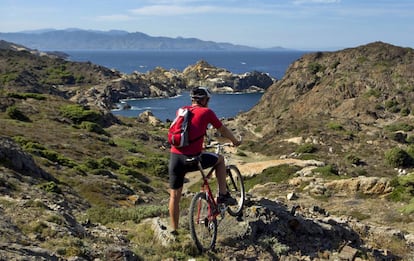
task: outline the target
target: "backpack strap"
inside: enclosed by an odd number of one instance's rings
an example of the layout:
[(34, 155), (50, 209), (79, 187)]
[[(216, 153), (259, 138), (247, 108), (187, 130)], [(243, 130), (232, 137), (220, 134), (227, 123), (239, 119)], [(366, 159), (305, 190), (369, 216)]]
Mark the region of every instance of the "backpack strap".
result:
[[(197, 141), (205, 136), (205, 134), (200, 135), (202, 136), (197, 137), (194, 139), (189, 140), (189, 143), (193, 143), (193, 142)], [(194, 109), (195, 110), (196, 107), (197, 109), (197, 106), (188, 106), (188, 107), (186, 106), (190, 111), (192, 114)], [(190, 122), (191, 123), (191, 120), (190, 118)], [(190, 126), (192, 125), (190, 124)]]

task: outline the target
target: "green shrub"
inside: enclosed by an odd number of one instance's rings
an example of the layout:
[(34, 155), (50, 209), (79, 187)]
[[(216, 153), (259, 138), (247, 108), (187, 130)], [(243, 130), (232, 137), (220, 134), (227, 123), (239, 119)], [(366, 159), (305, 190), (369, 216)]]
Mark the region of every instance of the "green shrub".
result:
[(313, 153), (317, 151), (317, 147), (314, 145), (310, 143), (305, 143), (298, 147), (295, 151), (297, 153)]
[(92, 169), (94, 170), (90, 170), (89, 173), (93, 175), (101, 176), (112, 177), (114, 176), (111, 171), (110, 171), (106, 169)]
[(39, 187), (41, 189), (49, 193), (54, 193), (61, 194), (62, 192), (61, 190), (55, 182), (51, 181), (49, 182), (40, 184)]
[(75, 124), (79, 124), (84, 121), (94, 122), (99, 124), (102, 120), (103, 118), (101, 114), (99, 112), (92, 110), (87, 109), (81, 106), (82, 105), (67, 105), (63, 106), (60, 108), (60, 112), (63, 117), (66, 117), (73, 121)]
[(81, 172), (81, 174), (85, 174), (89, 173), (94, 175), (111, 176), (112, 176), (112, 173), (108, 170), (105, 169), (109, 168), (114, 170), (118, 170), (121, 166), (120, 164), (114, 161), (110, 158), (109, 157), (105, 157), (97, 160), (92, 158), (90, 158), (86, 159), (83, 163), (78, 165), (76, 168), (77, 171)]
[(97, 162), (98, 164), (101, 168), (106, 168), (104, 167), (110, 168), (115, 170), (119, 169), (121, 165), (112, 159), (113, 158), (108, 157), (104, 157), (100, 159), (99, 158)]
[(49, 150), (42, 145), (38, 143), (34, 142), (27, 142), (27, 143), (23, 145), (23, 149), (28, 152), (47, 159), (53, 162), (55, 162), (64, 166), (71, 167), (77, 166), (76, 165), (76, 163), (70, 159), (65, 157), (62, 155), (52, 150)]
[(408, 132), (413, 130), (414, 128), (414, 126), (410, 125), (411, 124), (401, 123), (394, 123), (396, 124), (391, 124), (384, 127), (387, 131), (395, 132), (398, 131), (404, 131)]
[(404, 116), (402, 117), (407, 116), (410, 114), (410, 109), (405, 107), (406, 108), (402, 108), (400, 112), (401, 116)]
[(139, 169), (143, 172), (161, 177), (167, 177), (168, 169), (168, 160), (165, 158), (161, 156), (151, 156), (143, 158), (133, 157), (129, 157), (124, 160), (124, 164), (129, 167), (131, 167)]
[(387, 137), (391, 140), (401, 143), (406, 143), (406, 139), (407, 137), (405, 133), (399, 132), (392, 132), (388, 134), (387, 133)]
[(261, 174), (256, 175), (252, 177), (246, 177), (244, 181), (244, 183), (246, 191), (247, 191), (257, 184), (264, 184), (270, 182), (282, 183), (288, 180), (299, 170), (300, 170), (300, 167), (286, 164), (285, 164), (265, 169)]
[(146, 168), (148, 164), (148, 163), (145, 159), (136, 157), (129, 157), (125, 159), (125, 165), (130, 167), (141, 168)]
[(6, 84), (17, 79), (19, 75), (17, 74), (19, 73), (9, 73), (3, 74), (3, 72), (0, 76), (0, 82), (4, 84)]
[(19, 110), (16, 106), (12, 105), (6, 109), (6, 115), (11, 119), (27, 122), (30, 122), (30, 120), (24, 113)]
[(385, 157), (386, 161), (390, 166), (395, 167), (407, 167), (411, 165), (413, 160), (407, 152), (400, 148), (394, 148), (385, 152)]
[(408, 205), (403, 207), (403, 208), (400, 210), (404, 213), (408, 215), (410, 215), (414, 213), (414, 197), (412, 197)]
[(361, 56), (357, 58), (358, 63), (362, 64), (363, 63), (369, 60), (368, 59), (366, 56)]
[(371, 89), (367, 91), (364, 95), (365, 97), (369, 97), (374, 96), (372, 97), (379, 98), (381, 96), (381, 92), (379, 90), (375, 89)]
[(408, 202), (413, 201), (414, 197), (414, 173), (412, 173), (405, 176), (403, 176), (395, 177), (392, 181), (391, 179), (391, 184), (394, 188), (391, 194), (389, 196), (388, 194), (388, 199), (398, 202)]
[(85, 129), (90, 132), (94, 132), (94, 133), (107, 135), (107, 134), (103, 128), (95, 122), (84, 121), (80, 123), (79, 127), (83, 129)]
[(48, 75), (47, 80), (48, 84), (72, 84), (76, 83), (76, 79), (72, 72), (68, 71), (67, 72), (66, 66), (63, 64), (47, 70)]
[(326, 178), (329, 178), (335, 176), (336, 179), (338, 176), (338, 171), (336, 167), (332, 165), (325, 165), (327, 166), (318, 167), (312, 170), (312, 173), (320, 174), (322, 176)]
[(318, 63), (314, 62), (308, 65), (308, 71), (312, 74), (317, 74), (317, 73), (322, 71), (325, 70), (325, 67), (322, 65)]
[(101, 166), (100, 165), (97, 160), (90, 158), (88, 160), (87, 158), (83, 164), (82, 165), (86, 168), (84, 169), (90, 170), (97, 169)]
[(168, 206), (164, 205), (144, 205), (139, 207), (131, 208), (117, 208), (97, 207), (93, 207), (87, 210), (86, 217), (94, 223), (100, 223), (104, 225), (109, 223), (129, 221), (133, 221), (134, 223), (138, 223), (144, 219), (168, 214)]
[(23, 146), (29, 142), (31, 141), (23, 136), (14, 136), (13, 139), (15, 142), (22, 146)]
[(338, 123), (334, 122), (329, 122), (327, 125), (328, 128), (332, 130), (339, 131), (343, 131), (344, 129), (342, 125)]
[(132, 168), (124, 166), (121, 166), (119, 169), (119, 173), (128, 176), (130, 176), (143, 182), (149, 183), (150, 181), (150, 179), (143, 174)]
[(243, 157), (247, 157), (247, 154), (245, 152), (238, 150), (236, 154), (237, 155)]
[(387, 100), (385, 103), (385, 108), (389, 111), (393, 113), (396, 113), (400, 111), (400, 108), (398, 102), (394, 100)]
[(356, 165), (360, 165), (362, 162), (360, 158), (355, 155), (351, 154), (349, 154), (345, 156), (345, 159), (350, 163)]
[(37, 93), (8, 93), (7, 96), (8, 97), (19, 99), (25, 99), (30, 98), (38, 100), (44, 100), (46, 99), (45, 95)]
[(414, 144), (410, 144), (412, 145), (409, 145), (406, 151), (409, 155), (410, 157), (414, 159)]

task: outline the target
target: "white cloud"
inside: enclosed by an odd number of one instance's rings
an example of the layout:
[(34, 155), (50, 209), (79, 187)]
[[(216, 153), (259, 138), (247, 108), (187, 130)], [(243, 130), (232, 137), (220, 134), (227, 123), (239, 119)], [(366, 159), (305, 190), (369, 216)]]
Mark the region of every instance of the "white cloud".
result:
[(220, 13), (243, 14), (258, 14), (269, 13), (269, 10), (257, 8), (245, 8), (233, 7), (219, 6), (205, 5), (195, 6), (173, 5), (152, 5), (130, 10), (131, 13), (138, 15), (144, 15), (167, 16), (177, 15), (198, 14), (204, 14), (213, 13), (215, 14)]
[(146, 6), (144, 7), (131, 10), (132, 14), (145, 15), (182, 15), (187, 14), (206, 13), (210, 13), (215, 11), (216, 7), (210, 6), (202, 6), (192, 7), (188, 6), (170, 5), (152, 5), (150, 6)]

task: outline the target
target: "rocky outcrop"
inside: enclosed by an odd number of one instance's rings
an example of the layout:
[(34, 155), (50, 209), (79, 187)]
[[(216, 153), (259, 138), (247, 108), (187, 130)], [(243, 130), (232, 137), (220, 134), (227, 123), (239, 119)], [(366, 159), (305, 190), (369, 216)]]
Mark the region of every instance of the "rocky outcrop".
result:
[[(216, 244), (217, 251), (237, 260), (400, 260), (398, 256), (387, 250), (372, 246), (374, 241), (381, 239), (393, 237), (401, 239), (408, 249), (414, 246), (412, 239), (413, 235), (390, 227), (380, 227), (362, 223), (350, 217), (330, 215), (327, 210), (315, 205), (308, 207), (302, 205), (288, 204), (256, 194), (248, 194), (254, 197), (248, 199), (242, 216), (235, 218), (228, 215), (219, 222), (219, 240)], [(171, 246), (177, 239), (168, 232), (168, 220), (164, 221), (154, 217), (152, 224), (152, 228), (159, 243), (165, 246)], [(407, 254), (407, 258), (414, 257), (414, 252)], [(358, 259), (357, 255), (366, 257)], [(229, 258), (223, 260), (234, 260)]]
[(129, 75), (124, 75), (120, 78), (106, 83), (94, 86), (88, 89), (80, 89), (71, 95), (71, 100), (84, 105), (94, 105), (106, 110), (116, 108), (116, 104), (125, 99), (157, 97), (172, 97), (198, 86), (207, 86), (214, 92), (228, 93), (239, 92), (263, 92), (276, 81), (267, 74), (255, 71), (240, 75), (232, 73), (222, 68), (218, 68), (209, 64), (202, 60), (193, 65), (190, 65), (181, 72), (174, 69), (168, 70), (158, 67), (153, 70), (146, 73), (135, 72)]
[(252, 92), (263, 91), (273, 84), (275, 80), (267, 74), (256, 71), (240, 75), (238, 74), (234, 74), (223, 68), (218, 68), (209, 64), (205, 60), (200, 60), (195, 65), (191, 65), (185, 68), (182, 75), (186, 82), (187, 88), (191, 88), (199, 86), (207, 86), (215, 92)]
[(23, 151), (12, 139), (5, 137), (0, 137), (0, 156), (1, 162), (7, 166), (11, 169), (20, 173), (24, 175), (28, 175), (34, 178), (38, 178), (48, 180), (50, 181), (55, 180), (54, 177), (49, 174), (36, 165), (31, 155)]

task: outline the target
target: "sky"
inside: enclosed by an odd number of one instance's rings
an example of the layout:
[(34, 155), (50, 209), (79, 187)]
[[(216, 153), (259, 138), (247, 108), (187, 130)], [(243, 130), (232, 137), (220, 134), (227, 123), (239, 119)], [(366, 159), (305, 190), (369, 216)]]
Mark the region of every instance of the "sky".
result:
[(124, 30), (130, 32), (140, 32), (153, 36), (196, 38), (207, 41), (224, 42), (261, 48), (280, 47), (307, 50), (337, 50), (345, 48), (355, 47), (373, 42), (380, 41), (399, 46), (414, 48), (414, 0), (238, 0), (83, 0), (0, 0), (0, 32), (16, 32), (28, 30), (76, 28), (90, 30)]

